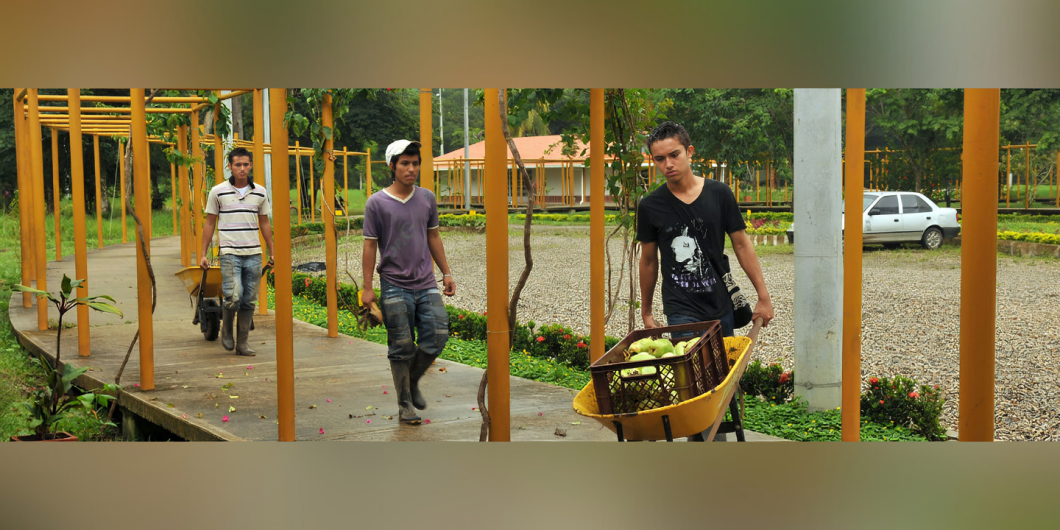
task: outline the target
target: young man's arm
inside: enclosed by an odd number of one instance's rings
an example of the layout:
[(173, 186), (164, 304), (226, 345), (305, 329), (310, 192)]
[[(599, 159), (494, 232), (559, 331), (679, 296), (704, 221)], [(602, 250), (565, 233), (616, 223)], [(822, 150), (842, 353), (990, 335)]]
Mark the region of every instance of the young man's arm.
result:
[(217, 214), (207, 214), (207, 215), (203, 222), (202, 242), (200, 255), (199, 266), (204, 269), (209, 269), (208, 251), (214, 234), (217, 217)]
[(443, 274), (443, 294), (447, 296), (454, 296), (456, 287), (455, 282), (451, 274), (446, 258), (443, 244), (439, 229), (436, 228), (427, 230), (428, 238), (428, 246), (432, 257)]
[(362, 259), (362, 275), (363, 279), (361, 301), (363, 305), (368, 306), (377, 298), (373, 288), (373, 278), (376, 262), (376, 257), (378, 246), (378, 239), (373, 239), (365, 238)]
[(641, 254), (639, 262), (639, 276), (641, 299), (641, 315), (645, 329), (658, 327), (652, 314), (652, 308), (656, 282), (658, 278), (659, 262), (656, 242), (641, 242)]
[(273, 236), (270, 221), (268, 215), (259, 215), (258, 217), (259, 227), (267, 247), (267, 263), (271, 265), (273, 264), (274, 249), (273, 242)]
[(758, 301), (755, 306), (752, 319), (760, 317), (763, 319), (763, 327), (767, 326), (774, 316), (774, 310), (764, 280), (760, 264), (750, 239), (742, 229), (729, 234), (735, 254), (742, 268), (756, 289)]

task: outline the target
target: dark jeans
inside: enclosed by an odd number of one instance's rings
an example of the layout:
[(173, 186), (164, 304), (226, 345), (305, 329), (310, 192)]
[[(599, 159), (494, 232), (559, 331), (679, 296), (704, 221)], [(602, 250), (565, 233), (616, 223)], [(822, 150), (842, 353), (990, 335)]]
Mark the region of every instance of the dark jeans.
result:
[(250, 255), (220, 254), (219, 260), (222, 273), (222, 290), (225, 307), (230, 310), (253, 309), (258, 298), (260, 281), (262, 276), (262, 253)]
[[(734, 336), (734, 315), (731, 310), (728, 314), (719, 319), (721, 324), (723, 337), (730, 337)], [(686, 324), (700, 322), (699, 318), (696, 318), (680, 314), (675, 314), (671, 315), (667, 315), (667, 325), (670, 326), (681, 324)], [(696, 333), (690, 332), (671, 333), (672, 339), (679, 339), (693, 336)]]
[(388, 335), (388, 359), (392, 361), (410, 361), (415, 357), (417, 346), (432, 361), (440, 355), (448, 340), (448, 315), (438, 289), (410, 290), (393, 285), (380, 277), (380, 305)]

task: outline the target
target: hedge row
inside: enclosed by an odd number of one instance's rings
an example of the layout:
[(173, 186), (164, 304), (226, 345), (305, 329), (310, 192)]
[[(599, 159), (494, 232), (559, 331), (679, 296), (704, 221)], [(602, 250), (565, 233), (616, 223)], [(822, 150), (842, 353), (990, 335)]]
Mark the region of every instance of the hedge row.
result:
[(1008, 231), (1000, 232), (996, 233), (999, 240), (1004, 240), (1023, 241), (1042, 244), (1060, 245), (1060, 235), (1044, 233), (1032, 233)]

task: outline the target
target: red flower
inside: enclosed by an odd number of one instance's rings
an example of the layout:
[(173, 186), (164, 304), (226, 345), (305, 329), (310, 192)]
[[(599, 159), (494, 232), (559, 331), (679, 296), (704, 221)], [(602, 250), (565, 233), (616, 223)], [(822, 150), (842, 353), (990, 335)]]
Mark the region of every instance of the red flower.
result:
[(587, 347), (587, 345), (580, 341), (576, 346), (579, 348), (583, 348)]
[(779, 380), (780, 384), (785, 384), (789, 379), (789, 373), (785, 373), (780, 376)]
[(939, 388), (939, 385), (935, 385), (934, 388), (936, 390), (940, 389)]
[(542, 336), (538, 336), (536, 340), (538, 341), (536, 342), (542, 342), (546, 339)]
[(461, 314), (457, 317), (460, 319), (464, 319), (465, 317), (465, 315)]
[(919, 395), (918, 393), (914, 391), (909, 393), (909, 397), (914, 399), (919, 397)]
[(884, 400), (880, 400), (879, 404), (880, 403), (882, 406), (885, 403)]
[(878, 383), (878, 379), (875, 377), (873, 377), (869, 379), (870, 384), (874, 385)]
[(564, 337), (564, 339), (568, 339), (567, 340), (571, 339), (571, 335), (567, 334), (565, 334)]
[(308, 288), (310, 283), (310, 279), (309, 278), (305, 278), (304, 280), (305, 284), (305, 288), (306, 286)]

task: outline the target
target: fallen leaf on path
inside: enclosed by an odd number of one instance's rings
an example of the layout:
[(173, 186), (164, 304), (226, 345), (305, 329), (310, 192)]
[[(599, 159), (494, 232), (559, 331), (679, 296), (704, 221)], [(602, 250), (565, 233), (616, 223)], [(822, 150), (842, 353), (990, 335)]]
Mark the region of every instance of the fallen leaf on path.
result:
[(215, 408), (219, 408), (219, 403), (215, 403)]
[(238, 396), (230, 395), (229, 397), (232, 399), (236, 399), (240, 397)]
[(185, 389), (189, 388), (189, 385), (183, 385), (182, 388)]
[(186, 420), (188, 418), (187, 414), (183, 414), (181, 418)]
[(388, 394), (388, 392), (384, 390), (383, 392), (384, 396), (386, 394)]
[(574, 421), (576, 422), (571, 422), (571, 425), (581, 425), (581, 422), (579, 421)]
[(430, 424), (432, 420), (426, 419), (422, 422), (425, 424)]
[(355, 417), (351, 414), (349, 414), (349, 419), (353, 419)]
[(197, 416), (199, 418), (203, 418), (203, 414), (202, 413), (198, 413)]
[(167, 406), (171, 408), (175, 407), (174, 406), (174, 404), (170, 402), (171, 403), (167, 403)]
[(326, 398), (326, 402), (330, 403), (332, 401), (329, 397), (327, 400)]
[(324, 429), (322, 428), (320, 428), (319, 431), (320, 434), (324, 434)]
[(365, 423), (370, 424), (371, 422), (371, 420), (369, 419), (365, 421), (367, 422)]
[(557, 436), (564, 437), (567, 435), (566, 430), (557, 428), (554, 434)]
[(150, 398), (150, 401), (158, 401), (159, 398), (157, 397), (154, 397)]
[(227, 415), (222, 418), (222, 422), (227, 422), (229, 421), (229, 417)]
[(230, 412), (231, 413), (236, 411), (236, 410), (234, 406), (230, 406), (228, 412)]
[(447, 372), (447, 369), (444, 367), (442, 367), (437, 371), (442, 372)]
[(307, 407), (310, 409), (315, 409), (318, 407), (314, 404)]
[(374, 407), (370, 405), (364, 410), (370, 410)]
[(259, 419), (266, 419), (268, 418), (264, 415), (259, 415)]

